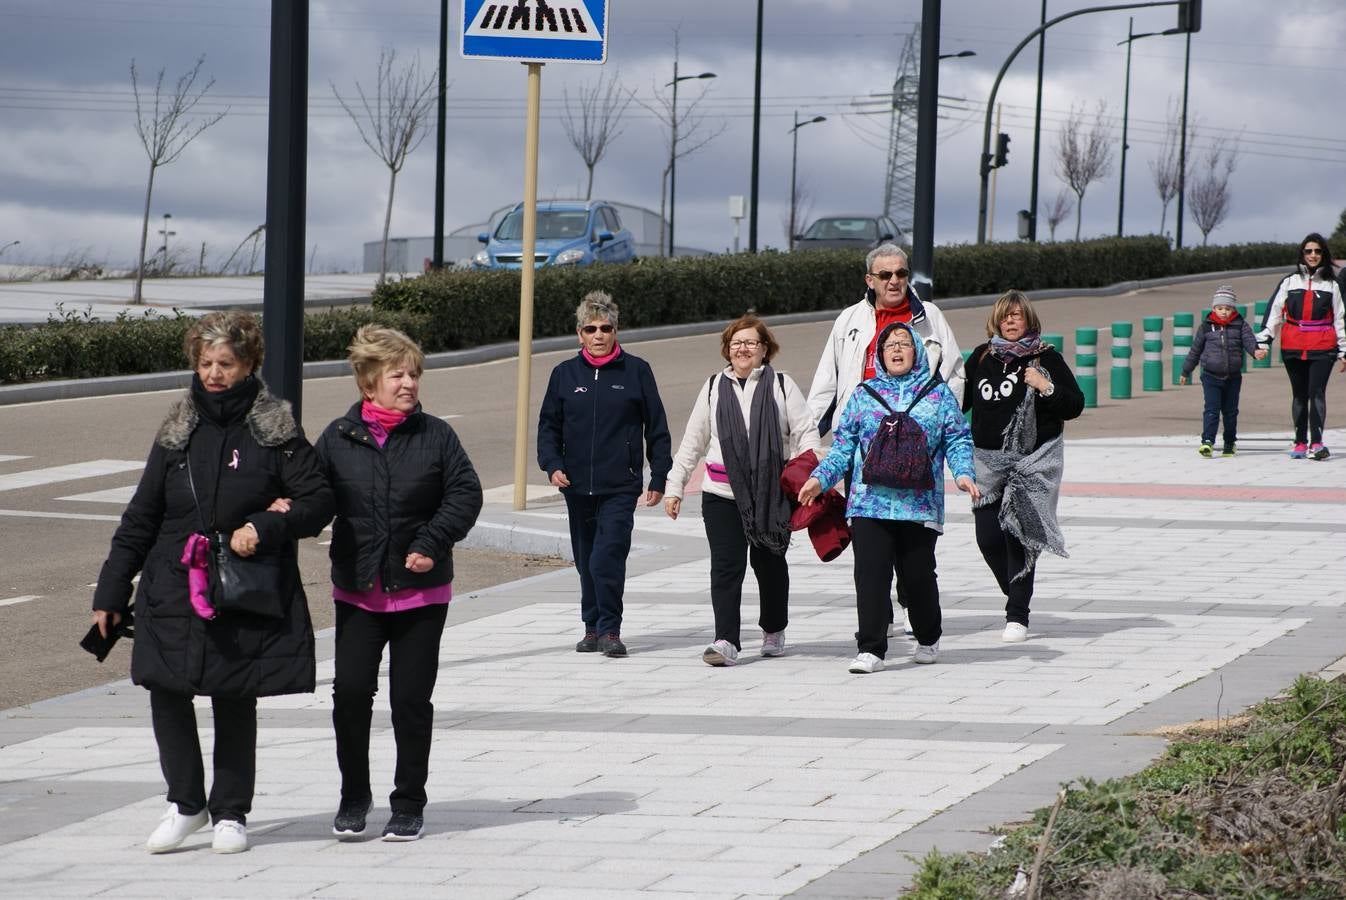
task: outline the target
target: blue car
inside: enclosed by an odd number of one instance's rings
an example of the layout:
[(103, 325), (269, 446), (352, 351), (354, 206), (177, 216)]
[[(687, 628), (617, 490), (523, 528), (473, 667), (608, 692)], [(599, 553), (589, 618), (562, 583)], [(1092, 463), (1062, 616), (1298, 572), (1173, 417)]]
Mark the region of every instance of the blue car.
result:
[[(615, 207), (601, 201), (547, 201), (538, 203), (535, 266), (589, 265), (595, 263), (622, 263), (635, 261), (635, 243), (631, 232), (623, 228)], [(475, 255), (472, 265), (479, 269), (520, 269), (522, 265), (523, 204), (521, 202), (503, 218), (493, 233), (481, 232), (477, 239), (487, 246)]]

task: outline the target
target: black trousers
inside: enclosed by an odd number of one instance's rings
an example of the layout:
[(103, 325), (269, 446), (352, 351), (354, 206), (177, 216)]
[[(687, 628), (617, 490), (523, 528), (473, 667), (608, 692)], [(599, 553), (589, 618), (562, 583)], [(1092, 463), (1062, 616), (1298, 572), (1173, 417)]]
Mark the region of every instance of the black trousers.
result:
[(627, 559), (630, 551), (635, 509), (639, 493), (588, 495), (565, 492), (573, 554), (581, 584), (581, 616), (586, 631), (601, 634), (620, 633), (624, 609), (624, 589)]
[(1016, 581), (1010, 579), (1023, 568), (1025, 560), (1024, 547), (1020, 541), (1003, 530), (998, 522), (1002, 502), (998, 500), (993, 504), (973, 510), (977, 545), (1000, 588), (1007, 598), (1005, 620), (1027, 626), (1029, 622), (1029, 609), (1034, 587), (1035, 568)]
[(1335, 360), (1330, 357), (1302, 360), (1283, 354), (1283, 360), (1292, 390), (1292, 415), (1296, 443), (1321, 443), (1326, 416), (1326, 406), (1325, 393)]
[(152, 723), (158, 749), (161, 769), (167, 784), (167, 801), (176, 804), (181, 815), (194, 815), (208, 808), (212, 822), (233, 820), (244, 823), (250, 811), (255, 788), (256, 722), (256, 698), (211, 697), (214, 724), (213, 781), (208, 798), (204, 784), (204, 768), (194, 705), (191, 697), (151, 688), (150, 694)]
[(740, 650), (742, 584), (750, 561), (758, 584), (760, 599), (759, 627), (765, 632), (782, 632), (788, 625), (789, 572), (785, 557), (749, 544), (744, 532), (737, 502), (704, 492), (702, 498), (702, 517), (710, 549), (711, 598), (715, 622), (715, 639), (728, 641)]
[(858, 651), (885, 658), (887, 649), (887, 626), (890, 620), (892, 575), (896, 568), (906, 596), (908, 613), (918, 645), (932, 645), (941, 638), (942, 627), (934, 548), (939, 534), (920, 523), (855, 517), (851, 521), (858, 622), (856, 637)]
[(395, 785), (389, 799), (391, 811), (421, 816), (427, 801), (426, 789), (433, 722), (431, 697), (438, 675), (440, 642), (447, 614), (447, 604), (438, 604), (389, 613), (372, 613), (345, 602), (336, 602), (335, 666), (333, 719), (338, 763), (342, 779), (341, 800), (358, 801), (372, 796), (369, 766), (369, 745), (373, 704), (384, 647), (389, 647), (389, 682), (391, 717), (396, 747)]

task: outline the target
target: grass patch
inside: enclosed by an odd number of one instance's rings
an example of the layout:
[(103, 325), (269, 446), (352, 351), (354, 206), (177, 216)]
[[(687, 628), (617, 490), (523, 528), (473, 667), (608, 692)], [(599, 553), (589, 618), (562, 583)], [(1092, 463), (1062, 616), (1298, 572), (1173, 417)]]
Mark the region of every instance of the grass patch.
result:
[[(1175, 735), (1163, 758), (1137, 775), (1099, 783), (1085, 780), (1066, 785), (1056, 808), (1039, 810), (1031, 822), (1008, 830), (997, 848), (986, 854), (944, 854), (932, 850), (924, 859), (908, 896), (928, 900), (987, 900), (1006, 897), (1105, 898), (1112, 900), (1179, 897), (1230, 900), (1346, 898), (1346, 685), (1303, 676), (1282, 696), (1262, 703), (1218, 728), (1196, 727)], [(1028, 884), (1040, 855), (1036, 884)], [(1018, 877), (1020, 890), (1009, 892)]]

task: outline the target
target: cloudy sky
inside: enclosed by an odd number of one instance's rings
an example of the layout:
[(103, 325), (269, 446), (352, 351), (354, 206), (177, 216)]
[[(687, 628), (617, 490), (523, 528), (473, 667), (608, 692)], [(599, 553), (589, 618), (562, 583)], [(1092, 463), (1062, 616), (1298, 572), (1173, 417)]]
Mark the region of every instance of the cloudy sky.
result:
[[(269, 1), (256, 0), (0, 0), (0, 103), (5, 121), (0, 149), (0, 246), (21, 239), (1, 260), (37, 263), (77, 253), (118, 266), (135, 256), (148, 163), (133, 126), (130, 61), (148, 77), (165, 68), (169, 84), (201, 55), (214, 84), (198, 111), (230, 111), (157, 176), (150, 228), (169, 211), (178, 242), (219, 261), (264, 220)], [(1241, 154), (1232, 181), (1233, 209), (1211, 241), (1296, 240), (1309, 230), (1332, 230), (1346, 200), (1346, 120), (1337, 101), (1346, 73), (1346, 5), (1338, 0), (1207, 0), (1203, 30), (1192, 39), (1190, 109), (1200, 124), (1194, 157), (1215, 137), (1238, 138)], [(814, 213), (879, 211), (883, 205), (889, 121), (880, 96), (891, 89), (907, 34), (918, 25), (921, 0), (766, 0), (759, 244), (782, 245), (790, 184), (792, 114), (828, 118), (799, 132), (799, 173)], [(682, 86), (680, 107), (705, 88), (703, 127), (721, 133), (677, 166), (678, 243), (721, 251), (733, 242), (727, 197), (749, 192), (755, 11), (753, 0), (612, 0), (607, 66), (547, 65), (543, 72), (541, 196), (583, 195), (585, 169), (562, 131), (563, 97), (605, 72), (649, 103), (672, 75), (674, 32), (681, 33), (681, 73), (714, 71), (719, 77)], [(311, 13), (308, 244), (318, 270), (358, 268), (361, 245), (381, 233), (388, 174), (333, 99), (332, 82), (344, 93), (373, 82), (381, 47), (436, 65), (439, 4), (433, 0), (312, 0)], [(991, 81), (1011, 49), (1039, 22), (1040, 0), (944, 0), (941, 51), (978, 54), (943, 62), (935, 242), (967, 242), (975, 237), (981, 125)], [(525, 68), (515, 63), (462, 60), (453, 25), (449, 70), (447, 229), (474, 223), (521, 196)], [(1085, 237), (1116, 230), (1122, 101), (1128, 13), (1114, 12), (1077, 17), (1051, 29), (1047, 43), (1041, 199), (1047, 205), (1061, 188), (1052, 163), (1059, 128), (1073, 106), (1107, 103), (1114, 156), (1111, 176), (1089, 187), (1082, 210)], [(1182, 94), (1183, 38), (1151, 37), (1134, 43), (1126, 213), (1127, 233), (1158, 232), (1161, 209), (1148, 168), (1160, 149), (1168, 104)], [(597, 170), (594, 195), (658, 210), (668, 144), (664, 126), (650, 111), (632, 104), (622, 134)], [(998, 175), (994, 236), (1012, 237), (1015, 211), (1028, 205), (1036, 53), (1022, 52), (1000, 89), (1002, 130), (1011, 135), (1010, 165)], [(396, 237), (433, 233), (434, 135), (413, 155), (399, 181), (391, 231)], [(1134, 32), (1160, 31), (1176, 23), (1174, 7), (1134, 11)], [(1049, 18), (1080, 3), (1048, 0)], [(1200, 233), (1189, 219), (1184, 241), (1199, 243)], [(460, 0), (450, 0), (451, 17), (461, 17)], [(1073, 235), (1073, 218), (1057, 234)]]

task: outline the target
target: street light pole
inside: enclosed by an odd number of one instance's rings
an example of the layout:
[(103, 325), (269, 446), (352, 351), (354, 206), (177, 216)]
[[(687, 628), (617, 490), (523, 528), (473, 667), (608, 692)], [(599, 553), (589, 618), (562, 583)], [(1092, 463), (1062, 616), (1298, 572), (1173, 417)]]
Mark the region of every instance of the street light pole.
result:
[(665, 87), (672, 85), (670, 158), (669, 165), (670, 176), (669, 185), (668, 235), (668, 256), (672, 258), (675, 254), (674, 234), (676, 185), (676, 167), (678, 136), (677, 103), (677, 86), (680, 81), (699, 79), (712, 79), (717, 77), (715, 73), (705, 72), (696, 75), (678, 76), (678, 60), (675, 56), (673, 73), (674, 77)]
[(172, 213), (163, 213), (163, 228), (159, 231), (163, 238), (163, 243), (160, 249), (163, 259), (162, 265), (166, 270), (168, 259), (168, 237), (176, 235), (176, 231), (169, 231), (169, 221), (172, 217)]
[[(1039, 38), (1038, 53), (1033, 147), (1028, 228), (1028, 241), (1037, 242), (1036, 225), (1038, 215), (1042, 101), (1045, 52), (1045, 31)], [(1042, 0), (1041, 13), (1041, 23), (1045, 30), (1047, 18), (1047, 0)]]
[(440, 0), (440, 18), (437, 115), (435, 188), (435, 217), (432, 256), (432, 267), (437, 270), (444, 266), (445, 182), (446, 130), (446, 77), (447, 55), (448, 0)]
[(757, 0), (754, 98), (753, 113), (752, 150), (750, 186), (749, 239), (749, 253), (757, 253), (757, 234), (759, 187), (760, 132), (761, 112), (761, 83), (763, 35), (764, 0)]
[(1128, 37), (1124, 42), (1127, 48), (1124, 96), (1123, 128), (1120, 158), (1117, 237), (1123, 237), (1123, 227), (1127, 153), (1128, 149), (1129, 91), (1131, 68), (1132, 44), (1135, 40), (1163, 34), (1162, 32), (1153, 32), (1136, 34), (1132, 32), (1134, 17), (1128, 19)]
[(14, 240), (12, 241), (0, 246), (0, 254), (2, 254), (9, 248), (20, 244), (22, 242), (19, 240)]
[(1186, 164), (1186, 153), (1190, 59), (1191, 32), (1186, 32), (1186, 45), (1184, 69), (1183, 98), (1181, 124), (1178, 182), (1178, 197), (1176, 235), (1175, 247), (1179, 249), (1183, 247), (1183, 229)]
[(802, 122), (798, 118), (798, 113), (795, 109), (793, 126), (790, 131), (793, 139), (790, 201), (789, 230), (787, 245), (792, 251), (797, 228), (796, 215), (797, 156), (798, 146), (797, 131), (806, 125), (826, 121), (826, 117), (820, 115)]
[(933, 242), (935, 194), (940, 22), (941, 0), (923, 0), (917, 112), (917, 141), (911, 266), (911, 284), (914, 289), (918, 284), (927, 286), (926, 301), (933, 298)]

